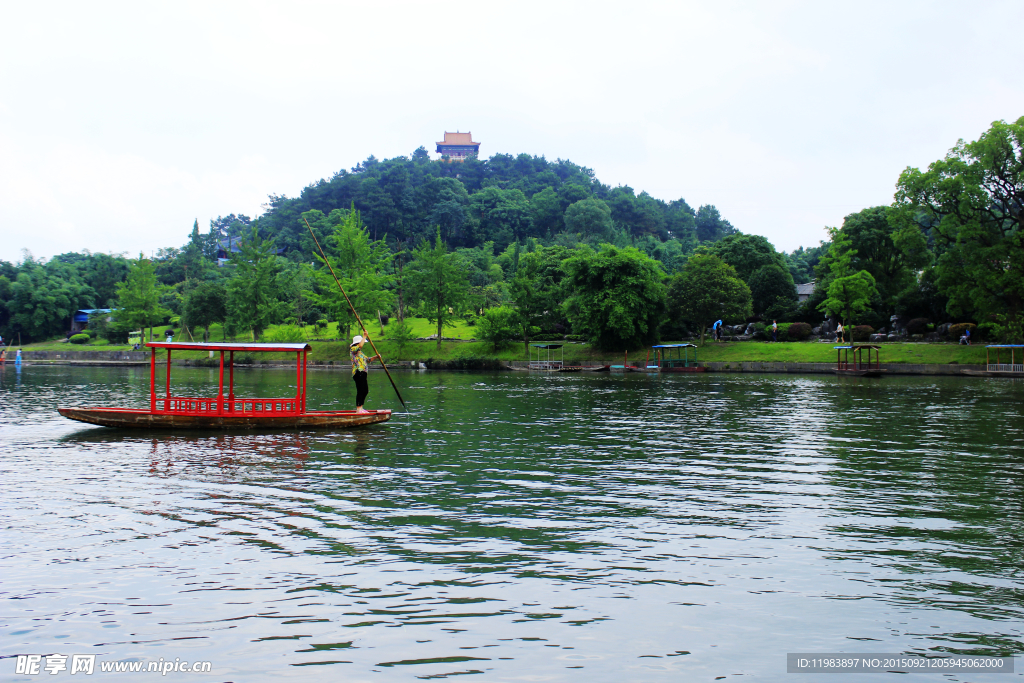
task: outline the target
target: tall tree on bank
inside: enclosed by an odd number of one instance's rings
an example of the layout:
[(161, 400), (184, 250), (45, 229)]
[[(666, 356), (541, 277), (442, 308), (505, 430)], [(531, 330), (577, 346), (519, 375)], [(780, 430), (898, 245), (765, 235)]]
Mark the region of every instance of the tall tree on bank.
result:
[(700, 327), (700, 342), (704, 344), (706, 330), (718, 319), (730, 320), (745, 319), (751, 313), (751, 290), (737, 275), (735, 268), (714, 255), (698, 253), (690, 257), (684, 269), (673, 278), (668, 288), (668, 308), (670, 316), (677, 319), (691, 321)]
[(207, 282), (201, 283), (188, 292), (184, 301), (182, 318), (185, 324), (193, 328), (203, 327), (204, 333), (203, 341), (209, 341), (209, 328), (213, 323), (222, 322), (226, 319), (227, 313), (226, 304), (227, 292), (222, 282)]
[[(338, 220), (324, 240), (331, 269), (317, 251), (316, 258), (324, 265), (313, 272), (316, 287), (305, 290), (305, 295), (315, 303), (331, 313), (338, 322), (340, 331), (343, 326), (347, 334), (355, 320), (348, 302), (350, 301), (363, 319), (378, 317), (378, 312), (390, 313), (395, 301), (395, 293), (389, 289), (394, 279), (390, 267), (393, 257), (384, 240), (372, 240), (358, 210), (352, 209), (346, 215), (334, 211), (329, 218)], [(347, 301), (334, 280), (336, 275), (348, 296)], [(318, 222), (319, 212), (310, 212), (310, 223)]]
[(1005, 326), (1018, 326), (1024, 311), (1024, 116), (1011, 123), (997, 121), (974, 142), (959, 141), (942, 160), (933, 162), (925, 172), (909, 167), (899, 177), (894, 207), (902, 224), (925, 225), (939, 255), (935, 267), (939, 290), (950, 299), (946, 307), (950, 314), (980, 318), (1003, 315)]
[(841, 229), (828, 229), (832, 238), (830, 247), (823, 261), (829, 275), (826, 299), (817, 306), (829, 316), (838, 316), (846, 327), (852, 318), (869, 310), (872, 302), (878, 295), (874, 277), (864, 269), (853, 272), (853, 260), (857, 253), (852, 247), (852, 238)]
[(139, 259), (131, 264), (126, 281), (117, 285), (118, 309), (115, 316), (118, 321), (132, 329), (149, 327), (149, 341), (153, 339), (152, 327), (171, 313), (160, 305), (160, 299), (166, 287), (158, 282), (154, 263), (140, 254)]
[(459, 312), (469, 290), (464, 270), (459, 264), (454, 254), (449, 252), (442, 239), (439, 227), (433, 247), (429, 241), (425, 241), (413, 252), (413, 260), (407, 272), (410, 286), (424, 306), (424, 311), (429, 321), (437, 326), (437, 349), (441, 348), (443, 328), (454, 324), (454, 319)]
[(621, 350), (645, 346), (657, 341), (659, 324), (665, 309), (664, 273), (660, 264), (633, 247), (620, 248), (605, 243), (599, 252), (586, 249), (579, 250), (565, 262), (565, 281), (572, 294), (563, 306), (576, 333), (585, 335), (592, 344), (603, 350)]
[(235, 271), (228, 285), (228, 317), (232, 328), (239, 330), (250, 329), (254, 341), (259, 339), (263, 331), (270, 325), (278, 322), (288, 305), (280, 299), (281, 286), (280, 277), (281, 267), (278, 263), (273, 239), (265, 240), (259, 236), (258, 225), (254, 223), (248, 236), (239, 243), (239, 251), (233, 254), (231, 260)]

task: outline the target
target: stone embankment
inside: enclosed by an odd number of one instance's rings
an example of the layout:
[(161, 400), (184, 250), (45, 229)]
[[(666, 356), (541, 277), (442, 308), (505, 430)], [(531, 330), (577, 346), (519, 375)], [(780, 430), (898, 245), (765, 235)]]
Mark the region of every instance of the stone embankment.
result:
[[(144, 351), (63, 351), (22, 351), (23, 364), (30, 365), (138, 366), (149, 364), (149, 353)], [(835, 363), (822, 363), (735, 361), (733, 362), (704, 362), (710, 372), (737, 373), (743, 372), (809, 374), (833, 374)], [(389, 363), (389, 368), (398, 369), (461, 370), (501, 370), (506, 369), (529, 370), (529, 361), (504, 361), (496, 359), (473, 359), (398, 361)], [(985, 365), (882, 363), (881, 368), (893, 375), (962, 375), (964, 370), (985, 371)], [(310, 369), (337, 370), (350, 370), (350, 364), (343, 361), (311, 361), (307, 362)], [(214, 367), (219, 365), (219, 359), (188, 359), (172, 361), (176, 365)], [(294, 367), (294, 360), (273, 360), (249, 365), (239, 364), (240, 367)], [(602, 367), (599, 362), (582, 362), (574, 365), (586, 368)], [(163, 364), (164, 360), (158, 355), (157, 364)], [(12, 364), (14, 359), (9, 355), (7, 363)], [(378, 364), (371, 368), (380, 369)]]

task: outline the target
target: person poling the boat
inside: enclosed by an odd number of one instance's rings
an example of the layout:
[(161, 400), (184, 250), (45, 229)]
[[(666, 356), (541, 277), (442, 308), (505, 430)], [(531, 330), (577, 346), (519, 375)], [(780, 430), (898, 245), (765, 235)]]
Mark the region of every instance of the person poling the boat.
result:
[(362, 351), (362, 347), (367, 340), (357, 334), (353, 339), (350, 349), (353, 379), (357, 387), (356, 402), (356, 413), (363, 413), (369, 412), (362, 407), (368, 394), (368, 363), (380, 359), (380, 354), (368, 358)]

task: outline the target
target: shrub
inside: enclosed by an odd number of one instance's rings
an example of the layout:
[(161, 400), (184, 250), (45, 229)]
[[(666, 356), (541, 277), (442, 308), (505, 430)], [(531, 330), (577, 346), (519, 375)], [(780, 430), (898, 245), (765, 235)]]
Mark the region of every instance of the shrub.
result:
[(90, 345), (97, 346), (103, 346), (111, 344), (107, 339), (100, 338), (90, 342)]
[(415, 337), (409, 324), (403, 319), (399, 319), (395, 324), (388, 327), (387, 334), (387, 339), (395, 343), (398, 348), (399, 355), (402, 355), (404, 349)]
[(787, 331), (789, 338), (798, 341), (806, 339), (811, 335), (811, 325), (803, 322), (797, 322), (790, 325)]
[(852, 328), (851, 335), (852, 342), (864, 342), (869, 340), (871, 334), (873, 334), (876, 330), (869, 325), (859, 325)]
[(479, 322), (479, 336), (482, 340), (492, 343), (495, 350), (506, 345), (516, 338), (519, 334), (518, 315), (514, 309), (507, 307), (499, 307), (486, 310)]
[(977, 325), (970, 323), (956, 323), (958, 324), (951, 325), (948, 331), (948, 336), (954, 340), (958, 340), (964, 333), (966, 329), (971, 329), (972, 341), (976, 339)]
[(90, 338), (88, 334), (79, 333), (79, 334), (72, 335), (69, 339), (69, 342), (73, 344), (85, 344), (89, 342)]
[(929, 321), (925, 318), (916, 318), (909, 321), (906, 327), (908, 334), (913, 335), (927, 333), (929, 326)]

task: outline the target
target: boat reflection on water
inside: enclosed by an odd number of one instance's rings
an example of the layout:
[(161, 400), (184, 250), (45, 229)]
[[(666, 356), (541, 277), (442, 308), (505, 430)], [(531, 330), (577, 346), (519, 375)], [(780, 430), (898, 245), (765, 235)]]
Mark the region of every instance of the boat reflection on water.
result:
[(142, 444), (148, 444), (151, 457), (150, 473), (173, 467), (206, 467), (213, 465), (224, 470), (257, 466), (273, 469), (287, 468), (301, 470), (313, 454), (319, 451), (337, 455), (339, 445), (344, 452), (346, 444), (350, 444), (357, 463), (365, 464), (375, 442), (386, 435), (377, 430), (358, 430), (340, 433), (267, 431), (230, 432), (211, 434), (207, 431), (185, 432), (180, 430), (142, 433), (103, 429), (84, 429), (60, 438), (61, 443), (82, 445), (135, 448)]

